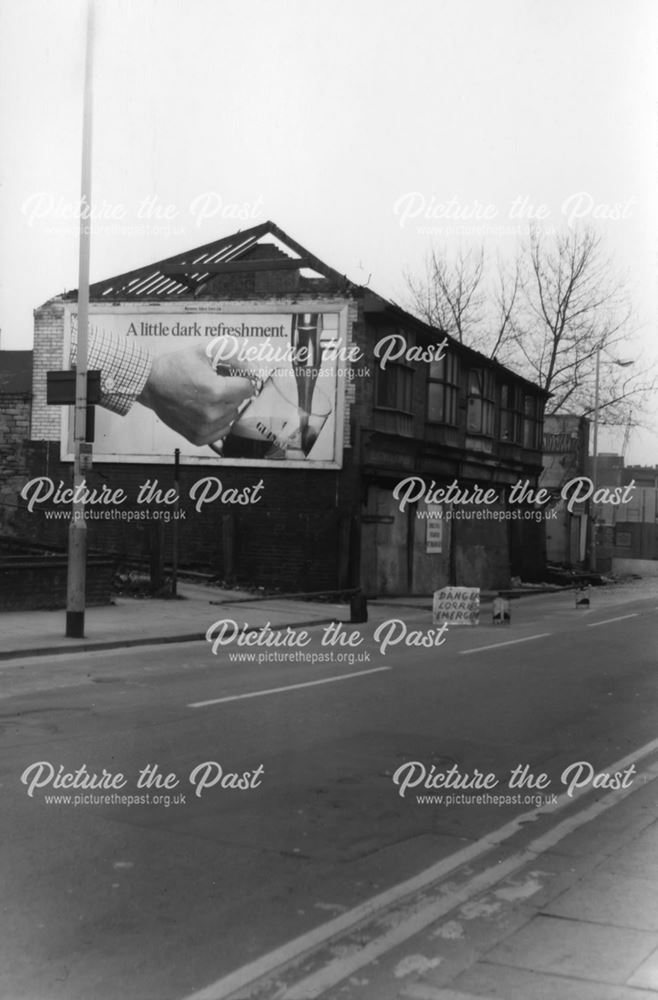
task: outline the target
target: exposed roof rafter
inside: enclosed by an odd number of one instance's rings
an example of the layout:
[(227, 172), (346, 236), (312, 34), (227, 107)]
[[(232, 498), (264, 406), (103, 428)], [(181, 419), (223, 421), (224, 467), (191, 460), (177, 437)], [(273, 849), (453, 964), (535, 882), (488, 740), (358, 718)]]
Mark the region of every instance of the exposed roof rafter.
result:
[[(341, 286), (350, 286), (348, 279), (325, 264), (290, 237), (272, 222), (268, 221), (246, 230), (239, 231), (229, 236), (90, 285), (90, 299), (95, 301), (169, 299), (194, 295), (205, 284), (215, 276), (226, 274), (289, 270), (310, 271)], [(266, 237), (271, 237), (272, 256), (253, 256), (252, 252), (256, 246), (263, 248), (269, 245)], [(65, 294), (66, 299), (77, 300), (77, 290)]]

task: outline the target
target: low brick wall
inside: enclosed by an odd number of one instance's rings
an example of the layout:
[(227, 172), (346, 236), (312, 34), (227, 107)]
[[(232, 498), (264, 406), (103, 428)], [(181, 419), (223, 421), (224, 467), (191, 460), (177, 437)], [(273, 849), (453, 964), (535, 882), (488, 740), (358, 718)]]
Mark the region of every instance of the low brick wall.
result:
[[(7, 558), (0, 561), (0, 611), (35, 610), (58, 610), (66, 607), (67, 585), (67, 559), (57, 556), (43, 558), (35, 557)], [(116, 568), (116, 560), (91, 557), (87, 561), (86, 592), (86, 605), (91, 606), (105, 605), (110, 603), (113, 576)]]

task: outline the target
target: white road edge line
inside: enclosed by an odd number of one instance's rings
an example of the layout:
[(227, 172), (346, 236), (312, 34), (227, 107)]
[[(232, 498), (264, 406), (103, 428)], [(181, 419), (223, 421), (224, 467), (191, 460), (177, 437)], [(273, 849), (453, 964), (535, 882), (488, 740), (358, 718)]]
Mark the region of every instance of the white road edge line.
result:
[(609, 619), (591, 623), (586, 626), (590, 628), (606, 624), (624, 620), (631, 618), (638, 617), (640, 613), (633, 613), (625, 615), (616, 617)]
[(553, 633), (542, 633), (534, 635), (515, 639), (507, 641), (460, 651), (460, 655), (465, 655), (512, 645), (550, 636)]
[(379, 672), (393, 670), (392, 666), (383, 666), (366, 670), (319, 679), (313, 681), (305, 682), (252, 692), (212, 699), (188, 704), (187, 708), (199, 708), (228, 702), (264, 696), (277, 693), (320, 685), (368, 675)]
[[(564, 793), (556, 805), (537, 809), (520, 815), (489, 835), (433, 865), (418, 875), (396, 885), (322, 925), (300, 936), (194, 993), (187, 996), (182, 1000), (229, 1000), (236, 991), (246, 989), (276, 970), (320, 946), (415, 892), (421, 890), (496, 847), (514, 835), (523, 825), (536, 820), (538, 816), (559, 811), (589, 793), (585, 788), (570, 799)], [(533, 859), (553, 846), (566, 835), (603, 812), (635, 790), (632, 786), (625, 790), (612, 792), (580, 813), (564, 821), (552, 830), (536, 839), (523, 851)], [(603, 770), (610, 773), (622, 770), (630, 764), (658, 751), (657, 738)], [(341, 962), (341, 975), (337, 982), (352, 972), (351, 959), (343, 958)], [(492, 869), (496, 874), (496, 882), (505, 875), (500, 873), (506, 864), (495, 864)], [(316, 992), (304, 994), (305, 1000), (321, 995)], [(287, 994), (281, 1000), (293, 1000), (293, 994)], [(484, 879), (487, 871), (477, 878)]]

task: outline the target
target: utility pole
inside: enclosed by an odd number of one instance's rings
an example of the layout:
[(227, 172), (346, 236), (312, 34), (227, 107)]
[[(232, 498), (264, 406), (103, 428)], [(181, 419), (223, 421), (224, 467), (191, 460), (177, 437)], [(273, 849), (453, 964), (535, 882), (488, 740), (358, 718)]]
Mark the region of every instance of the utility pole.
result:
[[(595, 391), (594, 416), (594, 427), (592, 473), (593, 492), (595, 493), (598, 485), (598, 436), (600, 381), (600, 358), (601, 348), (599, 347), (596, 352)], [(594, 503), (590, 501), (590, 526), (591, 534), (590, 557), (590, 572), (596, 572), (597, 564), (597, 531), (596, 508)]]
[[(600, 385), (601, 345), (596, 350), (595, 385), (593, 454), (592, 459), (592, 473), (593, 493), (595, 494), (598, 487), (598, 440), (600, 397)], [(592, 572), (597, 572), (597, 531), (596, 508), (594, 502), (590, 499), (589, 504), (591, 534), (590, 555), (590, 562), (589, 567)], [(629, 367), (635, 363), (631, 360), (609, 359), (607, 363), (623, 368)]]
[[(94, 0), (87, 0), (87, 16), (82, 141), (81, 197), (80, 214), (77, 355), (74, 420), (74, 496), (69, 534), (67, 592), (66, 637), (84, 638), (87, 534), (84, 499), (79, 499), (86, 469), (90, 466), (90, 447), (86, 442), (88, 344), (89, 270), (91, 226), (91, 181), (93, 50), (93, 34)], [(90, 212), (83, 211), (87, 206)]]

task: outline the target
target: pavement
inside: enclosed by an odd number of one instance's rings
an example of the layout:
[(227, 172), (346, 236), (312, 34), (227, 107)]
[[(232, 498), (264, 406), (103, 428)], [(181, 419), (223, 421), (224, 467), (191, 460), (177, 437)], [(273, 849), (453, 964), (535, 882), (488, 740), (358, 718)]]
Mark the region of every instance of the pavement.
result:
[[(306, 969), (284, 993), (244, 993), (244, 997), (279, 997), (283, 1000), (305, 1000), (316, 995), (326, 1000), (651, 1000), (658, 997), (658, 765), (655, 745), (649, 763), (645, 759), (634, 789), (588, 796), (557, 823), (519, 832), (506, 849), (495, 847), (484, 861), (451, 870), (436, 887), (424, 886), (396, 909), (380, 916), (380, 938), (370, 938), (371, 960), (357, 967), (346, 940), (334, 943), (334, 950), (345, 955), (353, 970), (341, 983), (315, 993), (315, 981), (331, 980), (331, 962), (320, 969)], [(352, 941), (358, 941), (365, 929), (352, 930)]]
[[(350, 603), (333, 603), (272, 597), (255, 599), (253, 594), (238, 590), (225, 590), (200, 584), (178, 581), (178, 599), (114, 597), (111, 605), (86, 608), (84, 638), (74, 639), (65, 636), (66, 612), (62, 610), (0, 612), (0, 660), (37, 655), (54, 655), (98, 649), (106, 649), (171, 642), (183, 642), (203, 639), (210, 624), (219, 618), (231, 617), (249, 629), (259, 629), (268, 624), (274, 629), (289, 627), (296, 628), (333, 621), (350, 622)], [(427, 596), (386, 598), (368, 603), (373, 610), (393, 607), (431, 612), (432, 598)], [(482, 603), (492, 600), (496, 592), (481, 592)], [(536, 592), (529, 592), (528, 597), (536, 597)]]
[[(366, 922), (347, 923), (323, 945), (265, 978), (220, 997), (284, 1000), (478, 1000), (658, 1000), (658, 744), (658, 739), (616, 763), (618, 776), (634, 763), (634, 778), (623, 788), (613, 781), (572, 801), (560, 795), (560, 807), (540, 809), (518, 822), (508, 839), (491, 838), (483, 854), (450, 863), (434, 881), (403, 887), (397, 900), (370, 913)], [(241, 602), (247, 595), (181, 583), (179, 600), (117, 598), (112, 606), (87, 609), (85, 639), (73, 640), (64, 637), (65, 612), (13, 612), (0, 614), (0, 659), (203, 638), (210, 623), (227, 616), (251, 628), (310, 625), (337, 619), (349, 622), (349, 605), (272, 598), (259, 602)], [(591, 598), (602, 608), (617, 608), (638, 598), (658, 596), (658, 581), (640, 581), (625, 587), (596, 589)], [(565, 604), (568, 594), (534, 596), (513, 604), (513, 620), (520, 625)], [(388, 598), (369, 604), (372, 617), (390, 616), (391, 607), (425, 609), (428, 599)], [(200, 993), (198, 1000), (216, 1000), (211, 988)]]
[(84, 637), (80, 639), (65, 637), (66, 615), (65, 610), (47, 611), (16, 611), (0, 613), (0, 660), (37, 655), (53, 655), (84, 651), (203, 639), (209, 626), (218, 619), (230, 617), (251, 629), (258, 629), (269, 623), (272, 628), (305, 626), (339, 619), (349, 622), (350, 604), (333, 604), (274, 598), (254, 601), (253, 596), (241, 591), (228, 591), (196, 584), (178, 582), (178, 599), (115, 597), (111, 605), (86, 608)]
[[(333, 603), (272, 597), (255, 599), (253, 594), (238, 590), (225, 590), (201, 584), (178, 581), (178, 599), (114, 597), (111, 605), (86, 608), (84, 636), (81, 640), (65, 637), (66, 612), (62, 610), (0, 612), (0, 660), (35, 655), (54, 655), (98, 649), (106, 649), (171, 642), (183, 642), (203, 639), (209, 626), (218, 618), (230, 617), (251, 629), (259, 629), (268, 624), (274, 629), (289, 627), (296, 628), (338, 620), (350, 622), (350, 603)], [(432, 602), (429, 596), (381, 599), (370, 603), (373, 610), (393, 607), (431, 612)], [(493, 598), (495, 592), (482, 592), (483, 603)]]
[[(66, 611), (0, 611), (0, 660), (31, 656), (47, 656), (98, 649), (109, 649), (169, 642), (187, 642), (204, 638), (208, 627), (219, 618), (230, 617), (250, 629), (259, 629), (268, 624), (273, 628), (298, 628), (335, 621), (350, 622), (350, 603), (329, 603), (273, 597), (255, 600), (253, 594), (238, 590), (224, 590), (199, 584), (178, 581), (178, 599), (114, 597), (112, 604), (85, 609), (85, 638), (73, 640), (65, 635)], [(512, 615), (515, 622), (526, 620), (539, 602), (571, 604), (573, 591), (569, 589), (555, 592), (521, 591), (505, 591), (511, 598)], [(432, 599), (426, 595), (417, 597), (385, 597), (367, 602), (371, 617), (387, 617), (393, 608), (431, 613)], [(591, 601), (601, 606), (645, 595), (643, 585), (653, 585), (658, 595), (657, 581), (637, 581), (633, 584), (593, 588)], [(480, 622), (488, 621), (488, 604), (499, 591), (482, 591), (480, 596), (483, 607)]]
[(645, 786), (597, 814), (597, 804), (591, 808), (594, 818), (580, 825), (577, 817), (567, 827), (562, 838), (545, 851), (538, 851), (528, 862), (428, 928), (424, 936), (407, 943), (407, 955), (394, 957), (393, 978), (404, 981), (391, 995), (406, 1000), (470, 1000), (474, 997), (513, 1000), (647, 1000), (658, 995), (658, 801), (655, 770)]

